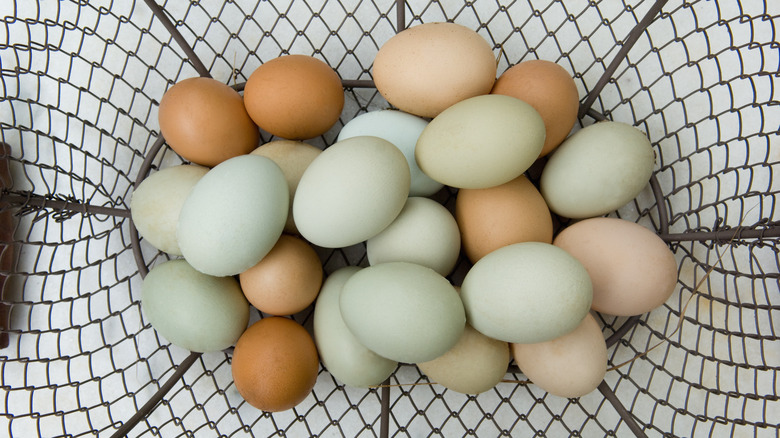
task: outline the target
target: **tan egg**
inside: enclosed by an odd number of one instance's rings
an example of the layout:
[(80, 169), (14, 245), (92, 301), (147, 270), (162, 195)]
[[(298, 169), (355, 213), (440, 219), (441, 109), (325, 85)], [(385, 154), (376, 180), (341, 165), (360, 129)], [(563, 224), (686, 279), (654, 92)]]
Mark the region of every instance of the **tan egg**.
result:
[(259, 140), (259, 130), (247, 113), (241, 95), (231, 87), (211, 78), (197, 77), (183, 80), (172, 86), (162, 97), (159, 108), (159, 122), (161, 132), (169, 146), (183, 158), (197, 164), (212, 167), (230, 158), (248, 153), (257, 147)]
[(322, 152), (322, 150), (306, 143), (300, 141), (282, 140), (267, 142), (251, 152), (251, 154), (264, 156), (274, 161), (281, 169), (287, 181), (290, 193), (290, 198), (289, 211), (284, 229), (285, 232), (292, 234), (299, 234), (292, 214), (292, 208), (295, 192), (302, 175), (311, 162)]
[(300, 238), (283, 234), (268, 254), (254, 266), (239, 274), (240, 285), (248, 301), (260, 311), (273, 315), (291, 315), (301, 311), (310, 305), (316, 298), (322, 284), (323, 276), (321, 262), (317, 254), (309, 244)]
[(514, 65), (504, 72), (496, 81), (490, 93), (512, 96), (525, 101), (538, 111), (544, 122), (546, 130), (546, 137), (540, 156), (546, 156), (566, 138), (576, 122), (579, 109), (579, 97), (577, 88), (571, 74), (561, 66), (553, 62), (544, 60), (530, 60)]
[(316, 58), (305, 55), (285, 55), (271, 60), (263, 64), (252, 73), (246, 83), (244, 91), (244, 100), (247, 111), (256, 124), (271, 134), (290, 140), (302, 140), (316, 137), (328, 131), (338, 120), (344, 105), (344, 93), (340, 77), (328, 64)]
[(298, 323), (290, 319), (282, 317), (269, 317), (260, 320), (250, 326), (237, 341), (231, 363), (232, 374), (236, 388), (241, 396), (251, 405), (263, 411), (276, 412), (291, 409), (304, 400), (311, 392), (315, 384), (319, 369), (319, 359), (315, 344), (310, 334)]
[(490, 252), (509, 244), (532, 241), (551, 243), (553, 234), (552, 217), (542, 196), (533, 184), (522, 174), (521, 176), (505, 184), (485, 189), (459, 189), (456, 199), (455, 217), (461, 232), (461, 245), (468, 258), (474, 263)]
[(535, 384), (553, 395), (570, 398), (583, 396), (595, 390), (603, 380), (606, 373), (608, 357), (606, 343), (599, 325), (591, 314), (587, 314), (580, 324), (572, 331), (562, 336), (549, 341), (531, 344), (511, 344), (512, 354), (521, 371)]
[(377, 89), (388, 102), (406, 112), (423, 117), (434, 117), (451, 105), (467, 98), (489, 93), (496, 77), (496, 61), (490, 44), (475, 31), (462, 25), (446, 22), (433, 22), (413, 26), (395, 35), (381, 46), (374, 60), (372, 74)]
[(552, 243), (565, 250), (581, 262), (588, 272), (593, 284), (593, 302), (591, 308), (599, 312), (617, 316), (630, 316), (646, 313), (662, 305), (674, 292), (677, 282), (677, 264), (674, 254), (668, 246), (658, 235), (642, 225), (627, 220), (616, 218), (600, 217), (579, 221), (562, 230)]
[(430, 361), (417, 364), (420, 370), (434, 382), (454, 391), (466, 394), (478, 394), (489, 390), (497, 385), (505, 376), (510, 358), (510, 351), (507, 342), (496, 340), (483, 335), (467, 324), (463, 333), (457, 344), (443, 355)]

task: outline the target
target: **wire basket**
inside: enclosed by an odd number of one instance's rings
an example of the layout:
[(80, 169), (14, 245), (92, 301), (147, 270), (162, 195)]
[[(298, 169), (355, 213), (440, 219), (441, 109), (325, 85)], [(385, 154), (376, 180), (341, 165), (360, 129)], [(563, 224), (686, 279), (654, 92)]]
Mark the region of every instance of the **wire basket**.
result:
[[(2, 1), (0, 125), (5, 158), (0, 167), (0, 238), (2, 246), (2, 381), (4, 409), (0, 422), (10, 436), (359, 436), (778, 436), (780, 432), (780, 351), (779, 222), (780, 112), (778, 92), (780, 2), (752, 1), (550, 0), (486, 1), (320, 1), (214, 0), (122, 2), (109, 1), (34, 2)], [(538, 58), (557, 62), (573, 75), (581, 96), (580, 127), (605, 118), (631, 123), (649, 134), (657, 157), (652, 183), (631, 203), (612, 214), (655, 229), (675, 252), (679, 268), (678, 288), (665, 305), (645, 315), (629, 318), (598, 315), (609, 346), (609, 371), (596, 392), (573, 400), (552, 396), (530, 383), (515, 366), (495, 389), (474, 397), (455, 393), (431, 382), (412, 365), (400, 365), (385, 387), (366, 389), (344, 387), (322, 368), (313, 393), (294, 409), (270, 415), (244, 403), (231, 380), (231, 351), (201, 355), (167, 344), (145, 320), (140, 307), (140, 286), (147, 269), (167, 257), (139, 239), (128, 213), (133, 187), (152, 171), (184, 161), (164, 145), (157, 120), (158, 103), (165, 90), (178, 80), (203, 74), (240, 88), (251, 72), (262, 63), (287, 53), (309, 54), (328, 62), (343, 79), (347, 99), (339, 124), (311, 143), (323, 148), (333, 143), (342, 125), (360, 113), (389, 106), (371, 83), (371, 65), (379, 47), (400, 29), (431, 21), (453, 21), (472, 28), (493, 45), (500, 72), (521, 61)], [(318, 249), (326, 274), (346, 265), (367, 266), (365, 245), (333, 250)], [(452, 208), (456, 191), (445, 188), (433, 198)], [(463, 258), (451, 279), (457, 285), (470, 265)], [(311, 308), (294, 317), (310, 325)]]

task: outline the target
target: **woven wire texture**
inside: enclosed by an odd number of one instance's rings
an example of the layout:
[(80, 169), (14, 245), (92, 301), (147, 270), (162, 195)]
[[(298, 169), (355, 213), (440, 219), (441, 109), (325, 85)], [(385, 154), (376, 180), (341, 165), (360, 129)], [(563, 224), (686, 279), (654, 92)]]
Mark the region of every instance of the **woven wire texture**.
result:
[[(6, 159), (0, 167), (0, 244), (2, 248), (2, 411), (0, 429), (10, 436), (195, 436), (199, 437), (332, 436), (683, 436), (779, 436), (780, 384), (778, 210), (780, 159), (778, 87), (780, 5), (777, 1), (526, 0), (506, 1), (257, 1), (243, 0), (40, 2), (9, 0), (0, 3), (0, 133)], [(573, 75), (584, 109), (578, 128), (605, 119), (627, 122), (647, 132), (655, 150), (656, 164), (652, 182), (634, 201), (612, 214), (653, 228), (673, 248), (679, 267), (678, 288), (664, 306), (637, 318), (598, 316), (609, 345), (609, 372), (597, 391), (574, 400), (552, 396), (527, 381), (519, 370), (510, 366), (504, 383), (478, 396), (461, 395), (435, 384), (411, 365), (400, 365), (385, 388), (359, 389), (343, 386), (322, 368), (312, 395), (292, 410), (269, 415), (243, 402), (231, 380), (231, 351), (197, 355), (168, 344), (146, 321), (140, 308), (140, 286), (147, 269), (167, 257), (138, 238), (128, 211), (133, 188), (148, 173), (183, 161), (162, 142), (156, 114), (162, 94), (176, 81), (204, 74), (239, 88), (257, 66), (286, 53), (310, 54), (329, 63), (345, 82), (346, 103), (340, 122), (312, 143), (323, 149), (334, 142), (341, 126), (360, 113), (390, 106), (371, 85), (371, 64), (380, 46), (402, 28), (433, 21), (453, 21), (474, 29), (494, 46), (499, 72), (521, 61), (539, 58), (557, 62)], [(364, 245), (334, 250), (318, 249), (326, 274), (346, 265), (368, 265)], [(433, 198), (452, 208), (456, 190), (444, 189)], [(470, 265), (463, 258), (450, 280), (457, 285)], [(157, 395), (162, 398), (135, 422), (129, 420)], [(310, 309), (294, 317), (309, 327)]]

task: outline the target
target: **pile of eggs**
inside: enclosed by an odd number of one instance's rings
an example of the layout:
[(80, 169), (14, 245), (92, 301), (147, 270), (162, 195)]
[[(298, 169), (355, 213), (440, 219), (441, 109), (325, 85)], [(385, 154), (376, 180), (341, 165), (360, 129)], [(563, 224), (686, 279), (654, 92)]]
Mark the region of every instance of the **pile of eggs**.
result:
[[(551, 394), (573, 398), (593, 391), (606, 374), (607, 351), (602, 332), (591, 311), (623, 316), (645, 313), (667, 301), (677, 283), (675, 256), (655, 233), (633, 222), (604, 216), (633, 200), (648, 184), (655, 161), (647, 135), (626, 123), (606, 121), (573, 132), (580, 100), (573, 79), (559, 65), (542, 59), (518, 63), (496, 78), (496, 62), (490, 45), (474, 31), (455, 23), (426, 23), (401, 31), (380, 48), (372, 68), (376, 88), (395, 109), (367, 112), (346, 123), (334, 144), (322, 150), (303, 142), (331, 130), (343, 110), (344, 94), (339, 76), (323, 61), (304, 55), (285, 55), (261, 65), (250, 76), (242, 94), (211, 78), (182, 79), (165, 93), (159, 107), (160, 128), (170, 147), (190, 163), (160, 169), (137, 186), (131, 201), (132, 220), (144, 240), (173, 258), (154, 266), (143, 281), (142, 309), (150, 324), (171, 343), (195, 352), (212, 352), (235, 346), (231, 364), (236, 390), (252, 405), (267, 412), (293, 408), (313, 390), (321, 363), (340, 383), (366, 388), (386, 381), (400, 363), (416, 364), (431, 380), (459, 393), (478, 394), (500, 383), (512, 358), (530, 380)], [(339, 248), (365, 243), (369, 267), (346, 266), (325, 277), (314, 247)], [(458, 188), (454, 214), (429, 197), (446, 186)], [(462, 253), (473, 263), (459, 286), (447, 280)], [(290, 317), (314, 304), (313, 335)], [(523, 174), (541, 157), (546, 157), (538, 187)], [(553, 214), (573, 220), (554, 237)], [(250, 305), (267, 315), (248, 327)], [(259, 128), (280, 138), (259, 146)]]

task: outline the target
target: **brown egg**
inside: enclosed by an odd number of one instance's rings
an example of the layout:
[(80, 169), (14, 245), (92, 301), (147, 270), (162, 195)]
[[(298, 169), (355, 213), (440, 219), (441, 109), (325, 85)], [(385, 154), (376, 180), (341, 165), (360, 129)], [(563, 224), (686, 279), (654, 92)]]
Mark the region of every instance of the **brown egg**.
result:
[(249, 404), (263, 411), (276, 412), (293, 408), (306, 398), (311, 392), (315, 384), (319, 369), (319, 357), (312, 337), (301, 325), (291, 319), (280, 317), (269, 317), (260, 320), (250, 326), (237, 341), (232, 358), (232, 373), (235, 385), (239, 393)]
[(344, 105), (344, 94), (340, 77), (328, 64), (314, 57), (303, 55), (286, 55), (271, 60), (261, 65), (250, 76), (244, 88), (244, 99), (247, 111), (256, 124), (271, 134), (290, 140), (301, 140), (316, 137), (328, 131), (338, 120)]
[(460, 189), (456, 198), (455, 217), (461, 232), (462, 248), (469, 259), (474, 263), (490, 252), (509, 244), (532, 241), (548, 243), (552, 243), (553, 226), (550, 212), (543, 198), (537, 189), (525, 176), (521, 176), (505, 184), (485, 189)]
[(536, 109), (542, 117), (546, 128), (546, 138), (540, 156), (545, 156), (553, 150), (566, 138), (576, 122), (579, 108), (579, 97), (576, 85), (571, 75), (562, 67), (556, 63), (544, 60), (531, 60), (519, 63), (509, 68), (496, 80), (491, 93), (506, 95), (518, 98), (526, 102)]
[(211, 78), (197, 77), (182, 80), (168, 89), (161, 99), (159, 107), (159, 118), (160, 130), (167, 143), (174, 151), (187, 160), (205, 166), (212, 167), (232, 157), (249, 153), (258, 146), (259, 130), (247, 113), (241, 95), (229, 86)]
[(260, 311), (273, 315), (290, 315), (301, 311), (311, 304), (316, 298), (322, 285), (323, 273), (320, 259), (310, 244), (299, 238), (289, 235), (282, 235), (268, 254), (256, 265), (243, 272), (239, 276), (241, 287), (248, 301)]

